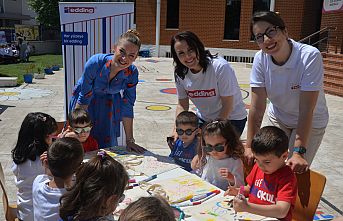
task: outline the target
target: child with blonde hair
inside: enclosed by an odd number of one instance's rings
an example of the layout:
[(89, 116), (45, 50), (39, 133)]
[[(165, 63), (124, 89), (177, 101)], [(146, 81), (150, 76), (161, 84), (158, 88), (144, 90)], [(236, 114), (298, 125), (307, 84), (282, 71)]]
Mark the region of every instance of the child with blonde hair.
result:
[(192, 159), (192, 169), (197, 171), (201, 178), (223, 190), (225, 190), (230, 186), (234, 186), (238, 187), (244, 184), (243, 163), (241, 159), (244, 152), (244, 148), (235, 129), (234, 129), (229, 120), (225, 120), (221, 121), (214, 121), (207, 124), (202, 128), (202, 145), (199, 146), (197, 155)]
[(57, 124), (54, 118), (47, 114), (39, 112), (28, 113), (23, 121), (20, 128), (16, 145), (12, 151), (12, 155), (13, 163), (11, 169), (15, 176), (15, 184), (18, 189), (17, 192), (17, 209), (18, 207), (17, 217), (21, 220), (29, 221), (33, 220), (32, 188), (33, 181), (37, 175), (44, 174), (45, 170), (39, 157), (47, 150), (49, 145), (52, 143), (52, 139), (57, 130)]

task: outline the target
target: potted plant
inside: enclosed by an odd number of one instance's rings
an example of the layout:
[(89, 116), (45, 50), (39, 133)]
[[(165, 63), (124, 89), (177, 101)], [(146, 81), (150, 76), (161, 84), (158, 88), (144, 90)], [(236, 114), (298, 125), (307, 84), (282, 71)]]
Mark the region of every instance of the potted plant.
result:
[(34, 74), (34, 78), (37, 79), (44, 79), (45, 78), (45, 74), (46, 73), (42, 72), (42, 66), (38, 66), (37, 69), (37, 73)]
[(24, 82), (27, 83), (32, 83), (33, 77), (33, 70), (35, 67), (35, 65), (33, 64), (28, 64), (30, 65), (25, 65), (24, 68), (26, 73), (23, 75), (24, 79)]
[(54, 73), (50, 65), (45, 65), (45, 66), (44, 70), (45, 74), (50, 75), (54, 74)]
[(54, 64), (53, 66), (52, 64), (52, 70), (55, 71), (59, 71), (60, 67), (58, 64)]

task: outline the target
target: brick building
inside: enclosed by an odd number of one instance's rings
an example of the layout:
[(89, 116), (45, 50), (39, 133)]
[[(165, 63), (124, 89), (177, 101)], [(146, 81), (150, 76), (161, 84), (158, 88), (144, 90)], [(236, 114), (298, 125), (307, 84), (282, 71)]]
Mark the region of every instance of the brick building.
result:
[[(342, 33), (343, 15), (342, 17), (343, 10), (322, 14), (323, 2), (328, 0), (299, 0), (295, 1), (283, 0), (218, 0), (214, 1), (202, 0), (161, 0), (160, 33), (160, 56), (168, 56), (170, 37), (179, 31), (190, 30), (196, 33), (208, 48), (215, 48), (214, 52), (219, 52), (220, 55), (226, 55), (219, 50), (226, 49), (232, 50), (226, 53), (242, 54), (246, 51), (250, 52), (246, 56), (251, 58), (258, 48), (256, 44), (252, 40), (250, 30), (250, 19), (254, 11), (261, 10), (269, 10), (273, 3), (274, 11), (279, 12), (286, 23), (290, 37), (295, 40), (299, 40), (327, 26), (334, 26), (338, 28), (334, 34), (339, 36), (335, 44), (342, 45)], [(156, 0), (136, 0), (136, 28), (141, 34), (141, 38), (144, 45), (155, 45), (156, 7)], [(335, 1), (340, 2), (343, 0), (336, 0)]]

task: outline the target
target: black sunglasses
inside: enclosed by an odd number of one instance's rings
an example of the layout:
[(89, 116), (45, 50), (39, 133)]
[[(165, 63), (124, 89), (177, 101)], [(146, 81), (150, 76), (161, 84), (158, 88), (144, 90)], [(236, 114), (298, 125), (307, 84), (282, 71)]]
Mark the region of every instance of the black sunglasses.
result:
[(187, 129), (185, 130), (178, 128), (177, 127), (176, 131), (179, 136), (183, 135), (184, 133), (188, 136), (191, 136), (194, 131), (196, 131), (197, 128), (193, 130), (191, 129)]
[(279, 26), (273, 26), (275, 27), (271, 27), (267, 28), (265, 32), (263, 33), (262, 33), (255, 35), (255, 41), (260, 44), (264, 42), (264, 35), (265, 35), (269, 38), (273, 38), (275, 37), (277, 33), (277, 28), (278, 30)]
[(212, 152), (213, 150), (217, 152), (223, 152), (225, 148), (225, 145), (219, 144), (220, 145), (212, 146), (209, 145), (203, 146), (203, 150), (207, 153)]

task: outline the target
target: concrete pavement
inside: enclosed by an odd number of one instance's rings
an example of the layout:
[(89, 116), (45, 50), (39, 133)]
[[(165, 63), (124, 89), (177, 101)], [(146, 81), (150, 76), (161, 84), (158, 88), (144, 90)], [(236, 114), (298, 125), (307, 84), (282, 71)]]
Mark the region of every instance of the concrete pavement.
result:
[[(135, 62), (140, 71), (139, 82), (137, 89), (137, 99), (134, 110), (135, 114), (134, 129), (135, 138), (137, 143), (156, 153), (163, 155), (169, 154), (169, 149), (165, 142), (172, 129), (177, 101), (177, 96), (173, 94), (175, 86), (174, 83), (172, 60), (169, 58), (138, 58)], [(64, 120), (64, 78), (63, 71), (59, 71), (52, 75), (47, 75), (45, 79), (38, 80), (34, 79), (34, 84), (24, 84), (15, 90), (16, 93), (9, 93), (10, 88), (0, 88), (0, 161), (4, 169), (10, 202), (15, 202), (16, 198), (16, 189), (14, 183), (14, 177), (10, 170), (11, 164), (11, 150), (15, 145), (19, 129), (22, 121), (28, 112), (39, 111), (47, 113), (54, 117), (58, 121)], [(328, 178), (323, 196), (342, 211), (343, 208), (343, 188), (341, 187), (343, 183), (343, 156), (341, 152), (343, 145), (343, 138), (339, 135), (343, 129), (343, 98), (329, 95), (326, 95), (327, 101), (329, 107), (330, 119), (323, 142), (315, 158), (311, 168), (320, 172)], [(242, 94), (245, 98), (244, 102), (250, 105), (250, 99), (249, 76), (251, 68), (250, 64), (232, 63), (242, 90)], [(320, 203), (325, 212), (336, 215), (336, 213), (324, 204)], [(3, 220), (3, 211), (0, 211), (0, 219)], [(17, 94), (24, 93), (28, 96), (21, 97)], [(242, 138), (246, 136), (244, 131)]]

